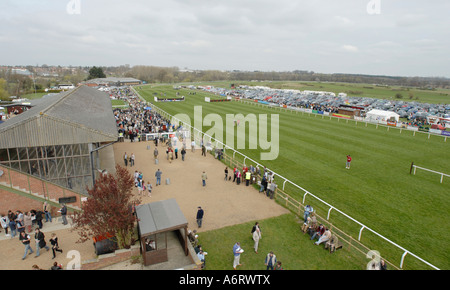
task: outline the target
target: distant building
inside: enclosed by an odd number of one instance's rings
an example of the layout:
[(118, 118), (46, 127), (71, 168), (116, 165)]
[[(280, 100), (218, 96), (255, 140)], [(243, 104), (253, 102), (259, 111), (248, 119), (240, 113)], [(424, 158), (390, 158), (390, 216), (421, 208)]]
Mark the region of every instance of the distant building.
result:
[(59, 84), (58, 87), (58, 89), (62, 90), (66, 90), (73, 89), (76, 87), (72, 84)]
[(83, 84), (90, 87), (107, 86), (125, 86), (138, 85), (142, 84), (142, 81), (134, 78), (130, 78), (124, 77), (125, 78), (115, 77), (109, 77), (105, 78), (100, 78), (88, 80), (81, 83)]
[(86, 86), (80, 86), (72, 90), (32, 101), (32, 107), (0, 124), (0, 167), (8, 167), (46, 180), (71, 189), (77, 192), (86, 193), (86, 187), (92, 187), (97, 173), (97, 169), (101, 166), (100, 149), (116, 141), (118, 137), (116, 122), (111, 107), (110, 97), (105, 93)]
[(28, 76), (32, 76), (32, 74), (29, 70), (20, 68), (13, 68), (12, 70), (11, 68), (11, 73), (14, 74), (16, 74)]

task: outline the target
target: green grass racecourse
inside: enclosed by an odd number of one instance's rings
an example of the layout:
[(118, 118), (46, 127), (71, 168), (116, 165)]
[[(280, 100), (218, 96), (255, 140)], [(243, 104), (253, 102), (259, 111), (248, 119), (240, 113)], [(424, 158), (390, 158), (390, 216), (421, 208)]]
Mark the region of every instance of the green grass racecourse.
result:
[[(173, 115), (180, 113), (188, 114), (193, 121), (194, 106), (202, 106), (203, 117), (211, 112), (221, 115), (225, 121), (225, 114), (278, 114), (280, 141), (278, 159), (260, 162), (280, 175), (289, 179), (323, 200), (404, 248), (441, 269), (450, 269), (450, 254), (448, 250), (450, 233), (449, 204), (447, 200), (450, 190), (450, 179), (444, 177), (444, 181), (441, 185), (439, 175), (420, 171), (415, 176), (408, 173), (412, 160), (417, 165), (450, 174), (450, 140), (444, 143), (444, 138), (417, 133), (413, 135), (411, 131), (392, 129), (381, 127), (337, 119), (273, 109), (236, 102), (207, 103), (203, 100), (206, 93), (199, 92), (195, 95), (189, 95), (188, 90), (179, 90), (187, 97), (184, 102), (157, 103), (158, 107)], [(398, 265), (403, 251), (394, 250), (383, 241), (367, 231), (363, 231), (361, 241), (372, 249), (377, 250), (390, 261)], [(153, 102), (153, 93), (163, 92), (170, 96), (175, 96), (176, 91), (170, 86), (141, 86), (137, 91), (150, 102)], [(357, 239), (360, 228), (338, 214), (332, 211), (333, 223)], [(404, 269), (430, 269), (407, 254)], [(315, 206), (319, 214), (326, 217), (328, 208), (322, 206), (310, 196), (306, 202)], [(287, 186), (286, 190), (298, 200), (302, 201), (303, 193), (291, 186)], [(260, 151), (248, 150), (239, 150), (254, 160), (259, 160)], [(351, 170), (345, 169), (346, 154), (351, 154), (353, 158)], [(204, 127), (205, 132), (210, 128)]]

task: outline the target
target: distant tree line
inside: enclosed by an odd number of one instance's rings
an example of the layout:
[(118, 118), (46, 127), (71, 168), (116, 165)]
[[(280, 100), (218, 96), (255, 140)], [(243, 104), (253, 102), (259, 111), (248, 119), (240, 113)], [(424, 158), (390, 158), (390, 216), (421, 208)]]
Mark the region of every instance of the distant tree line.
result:
[[(1, 83), (0, 92), (0, 98), (7, 99), (11, 96), (19, 96), (43, 90), (62, 83), (70, 83), (77, 85), (83, 81), (95, 78), (104, 78), (110, 76), (135, 78), (150, 83), (171, 83), (217, 81), (234, 81), (238, 82), (261, 81), (309, 81), (332, 82), (341, 82), (391, 86), (400, 86), (420, 88), (425, 89), (450, 88), (450, 79), (442, 77), (413, 77), (335, 73), (327, 74), (304, 70), (284, 71), (245, 71), (235, 70), (231, 71), (209, 70), (187, 70), (176, 67), (165, 67), (142, 65), (133, 66), (127, 65), (111, 66), (75, 67), (71, 66), (67, 67), (43, 65), (39, 67), (25, 66), (33, 74), (31, 76), (12, 73), (12, 69), (0, 70), (0, 79), (5, 80)], [(51, 76), (43, 76), (36, 72), (43, 68), (51, 68), (55, 74)]]
[(331, 74), (318, 73), (311, 71), (304, 71), (300, 70), (280, 72), (272, 71), (227, 71), (211, 70), (191, 71), (181, 70), (176, 67), (168, 67), (146, 66), (141, 65), (130, 68), (123, 76), (136, 78), (149, 83), (170, 83), (189, 82), (212, 81), (309, 81), (332, 82), (364, 83), (391, 86), (403, 86), (425, 88), (450, 88), (450, 79), (442, 77), (412, 77), (392, 76), (374, 75), (352, 74), (343, 74), (339, 73)]

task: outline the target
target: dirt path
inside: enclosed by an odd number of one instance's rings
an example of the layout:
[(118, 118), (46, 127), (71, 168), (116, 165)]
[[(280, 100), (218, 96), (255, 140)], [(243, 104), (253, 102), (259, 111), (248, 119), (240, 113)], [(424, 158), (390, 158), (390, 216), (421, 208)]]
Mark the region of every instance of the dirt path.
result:
[[(127, 167), (132, 174), (136, 171), (142, 172), (145, 183), (149, 181), (153, 186), (152, 197), (142, 196), (142, 203), (175, 198), (186, 218), (190, 229), (197, 229), (198, 232), (210, 230), (254, 220), (258, 220), (280, 215), (289, 212), (287, 210), (253, 188), (242, 183), (238, 186), (231, 181), (224, 181), (224, 165), (216, 160), (212, 155), (202, 156), (200, 149), (193, 153), (189, 149), (186, 155), (185, 161), (181, 161), (181, 155), (170, 163), (166, 158), (166, 146), (158, 145), (159, 157), (159, 164), (155, 165), (153, 154), (154, 146), (152, 142), (124, 142), (114, 144), (115, 161), (123, 166), (123, 155), (125, 151), (129, 156), (132, 152), (136, 156), (135, 167)], [(196, 222), (197, 206), (202, 206), (205, 212), (202, 228), (198, 229)], [(156, 186), (155, 172), (159, 168), (162, 172), (162, 185)], [(205, 188), (202, 185), (201, 174), (205, 171), (208, 177)], [(170, 178), (170, 185), (165, 184), (166, 178)], [(147, 145), (150, 145), (150, 150), (147, 150)]]

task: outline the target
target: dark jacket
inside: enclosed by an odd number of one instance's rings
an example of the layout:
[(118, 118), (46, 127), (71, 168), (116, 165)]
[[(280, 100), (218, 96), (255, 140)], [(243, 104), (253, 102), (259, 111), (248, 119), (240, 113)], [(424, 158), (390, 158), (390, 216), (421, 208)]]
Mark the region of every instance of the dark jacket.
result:
[(204, 213), (203, 209), (199, 209), (197, 213), (196, 219), (197, 218), (198, 219), (202, 219), (204, 214)]
[(35, 234), (35, 239), (38, 240), (39, 240), (39, 248), (44, 248), (46, 246), (45, 237), (44, 233), (43, 233), (39, 231), (39, 232)]

